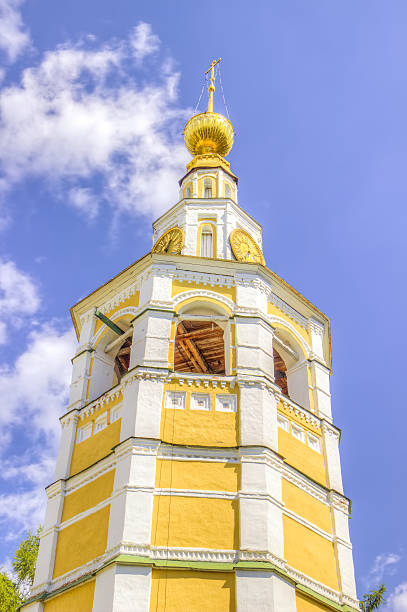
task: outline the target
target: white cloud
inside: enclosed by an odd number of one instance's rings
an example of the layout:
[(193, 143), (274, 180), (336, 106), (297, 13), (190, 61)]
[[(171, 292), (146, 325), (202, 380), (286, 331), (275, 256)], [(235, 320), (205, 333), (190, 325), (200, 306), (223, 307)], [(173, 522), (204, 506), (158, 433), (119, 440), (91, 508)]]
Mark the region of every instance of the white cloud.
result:
[[(29, 334), (27, 348), (16, 360), (13, 366), (0, 365), (0, 393), (2, 404), (6, 409), (0, 411), (0, 429), (2, 433), (0, 461), (0, 479), (6, 484), (13, 483), (12, 492), (0, 494), (0, 525), (5, 539), (18, 539), (28, 528), (35, 529), (43, 521), (45, 505), (44, 487), (51, 482), (60, 430), (58, 418), (63, 412), (67, 401), (71, 369), (70, 358), (74, 352), (75, 340), (73, 331), (61, 329), (55, 323), (44, 325)], [(23, 445), (27, 448), (25, 452), (13, 455), (13, 448)]]
[(386, 553), (377, 555), (368, 576), (367, 582), (371, 587), (375, 588), (382, 583), (385, 574), (391, 575), (395, 572), (395, 567), (401, 559), (400, 555), (393, 553)]
[(5, 344), (7, 337), (7, 325), (20, 326), (25, 316), (34, 314), (38, 309), (40, 305), (40, 300), (38, 288), (32, 278), (27, 274), (19, 269), (13, 261), (8, 261), (0, 259), (0, 344)]
[(130, 43), (135, 57), (138, 62), (142, 62), (144, 58), (158, 51), (160, 46), (160, 40), (158, 36), (153, 34), (152, 29), (150, 24), (141, 21), (133, 30), (130, 36)]
[(71, 372), (71, 366), (70, 359), (74, 351), (75, 344), (73, 331), (60, 331), (56, 325), (47, 324), (29, 333), (27, 348), (17, 359), (13, 366), (0, 365), (0, 395), (3, 405), (7, 406), (7, 410), (0, 411), (0, 426), (5, 430), (11, 427), (29, 422), (31, 437), (43, 433), (47, 439), (52, 439), (59, 431), (59, 424), (57, 418), (67, 398), (67, 390)]
[[(177, 201), (177, 181), (184, 172), (188, 155), (182, 141), (181, 132), (187, 113), (176, 106), (178, 74), (169, 72), (167, 61), (149, 75), (150, 82), (136, 80), (134, 57), (145, 58), (159, 48), (159, 38), (153, 35), (149, 24), (139, 24), (127, 40), (98, 45), (88, 37), (76, 45), (64, 45), (46, 54), (39, 65), (22, 71), (21, 83), (0, 89), (0, 184), (4, 193), (19, 181), (31, 176), (39, 177), (69, 192), (68, 202), (92, 218), (102, 202), (111, 206), (117, 211), (132, 214), (157, 215)], [(93, 181), (98, 183), (98, 200), (92, 195)]]
[(71, 189), (68, 195), (69, 201), (73, 206), (79, 210), (86, 216), (90, 219), (94, 219), (97, 215), (99, 210), (99, 203), (97, 198), (90, 188), (84, 188), (77, 187)]
[(387, 600), (387, 604), (384, 609), (390, 612), (407, 612), (407, 582), (404, 582), (396, 587)]
[(24, 0), (0, 0), (0, 49), (4, 51), (10, 61), (15, 61), (22, 52), (30, 43), (30, 38), (28, 33), (23, 24), (19, 9)]

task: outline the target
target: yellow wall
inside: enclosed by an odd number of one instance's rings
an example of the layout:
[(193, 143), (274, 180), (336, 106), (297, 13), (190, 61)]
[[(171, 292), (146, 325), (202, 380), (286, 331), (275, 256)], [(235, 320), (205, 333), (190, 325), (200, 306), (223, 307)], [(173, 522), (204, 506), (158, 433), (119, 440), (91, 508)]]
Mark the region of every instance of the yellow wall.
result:
[(238, 505), (236, 500), (159, 495), (154, 497), (152, 536), (152, 544), (156, 546), (187, 547), (221, 549), (233, 550), (238, 548)]
[(310, 599), (303, 595), (297, 592), (296, 597), (296, 604), (297, 612), (330, 612), (331, 609), (320, 603)]
[(289, 565), (333, 589), (338, 590), (338, 583), (333, 543), (314, 532), (287, 516), (283, 516), (284, 540), (284, 557)]
[(325, 467), (322, 453), (318, 453), (310, 448), (307, 444), (297, 439), (290, 433), (278, 427), (278, 452), (283, 456), (287, 463), (321, 484), (326, 485)]
[(198, 461), (157, 460), (156, 471), (156, 488), (186, 489), (216, 491), (225, 491), (236, 492), (238, 489), (239, 473), (239, 465), (234, 463), (221, 463)]
[(150, 612), (234, 612), (235, 608), (234, 583), (234, 573), (218, 572), (200, 572), (188, 570), (162, 570), (154, 569), (152, 573), (152, 581), (150, 607)]
[[(120, 437), (121, 419), (117, 420), (102, 430), (83, 441), (75, 445), (73, 452), (71, 464), (70, 476), (75, 474), (86, 468), (105, 457), (110, 453), (112, 448), (120, 442)], [(82, 421), (79, 425), (82, 426)]]
[(65, 497), (61, 522), (65, 521), (72, 517), (93, 507), (111, 495), (113, 489), (115, 470), (112, 470), (69, 494)]
[(44, 612), (92, 612), (95, 583), (95, 580), (91, 580), (76, 587), (74, 587), (51, 599), (45, 601), (44, 606)]
[(92, 560), (102, 555), (105, 551), (107, 541), (110, 505), (108, 505), (96, 512), (91, 514), (60, 531), (58, 535), (54, 569), (54, 578), (63, 574)]
[(287, 508), (319, 527), (328, 533), (332, 532), (331, 516), (329, 507), (319, 501), (307, 493), (283, 478), (282, 481), (282, 499)]
[(162, 412), (161, 427), (161, 440), (168, 443), (190, 445), (228, 447), (238, 446), (238, 422), (237, 413), (227, 413), (215, 411), (181, 410), (163, 408)]

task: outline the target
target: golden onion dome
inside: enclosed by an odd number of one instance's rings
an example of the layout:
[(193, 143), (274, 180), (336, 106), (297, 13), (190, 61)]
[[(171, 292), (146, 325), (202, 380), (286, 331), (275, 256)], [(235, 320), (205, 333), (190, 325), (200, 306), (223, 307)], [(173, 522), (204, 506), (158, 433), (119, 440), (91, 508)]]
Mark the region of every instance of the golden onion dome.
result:
[(184, 132), (185, 145), (188, 150), (193, 156), (200, 155), (207, 153), (215, 153), (223, 157), (229, 153), (233, 145), (234, 135), (234, 129), (232, 124), (227, 118), (220, 114), (208, 111), (194, 116), (188, 121), (185, 127)]

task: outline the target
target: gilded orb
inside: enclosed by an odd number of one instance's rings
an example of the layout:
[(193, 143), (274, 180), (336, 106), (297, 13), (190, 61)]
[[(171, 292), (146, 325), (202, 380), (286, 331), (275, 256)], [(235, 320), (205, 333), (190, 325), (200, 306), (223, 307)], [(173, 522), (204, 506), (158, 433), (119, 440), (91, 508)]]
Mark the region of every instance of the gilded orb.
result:
[(200, 155), (207, 153), (215, 153), (223, 157), (229, 153), (233, 145), (234, 133), (233, 125), (227, 118), (220, 114), (212, 112), (205, 112), (193, 116), (187, 123), (184, 130), (184, 137), (186, 146), (188, 150), (193, 156)]

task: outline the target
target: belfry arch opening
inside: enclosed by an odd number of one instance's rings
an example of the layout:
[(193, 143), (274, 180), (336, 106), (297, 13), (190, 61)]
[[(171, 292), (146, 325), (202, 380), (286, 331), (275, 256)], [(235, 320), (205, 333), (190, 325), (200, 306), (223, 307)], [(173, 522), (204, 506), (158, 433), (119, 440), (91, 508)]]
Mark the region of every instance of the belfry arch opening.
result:
[(281, 390), (284, 395), (289, 396), (288, 388), (287, 375), (287, 367), (283, 359), (278, 351), (273, 347), (274, 371), (274, 377), (275, 383), (279, 386)]
[(213, 321), (191, 319), (193, 320), (184, 319), (178, 324), (175, 339), (174, 366), (174, 371), (179, 372), (188, 372), (208, 374), (224, 375), (226, 371), (225, 368), (225, 354), (224, 331), (217, 323)]
[(132, 336), (128, 336), (124, 341), (119, 347), (114, 358), (113, 386), (119, 383), (124, 374), (126, 374), (129, 369), (130, 365), (130, 357), (132, 342)]
[(283, 394), (298, 404), (307, 408), (310, 408), (310, 391), (308, 375), (308, 362), (302, 348), (297, 340), (286, 330), (280, 328), (276, 330), (273, 341), (274, 375), (275, 382), (280, 388)]

